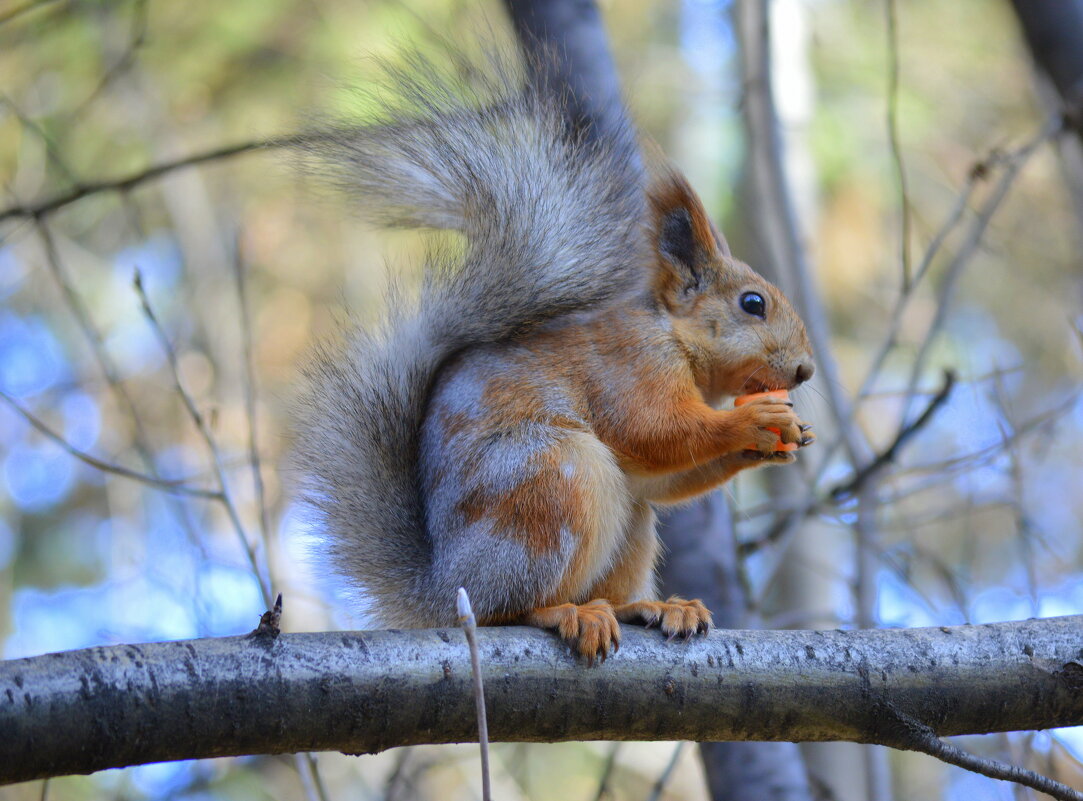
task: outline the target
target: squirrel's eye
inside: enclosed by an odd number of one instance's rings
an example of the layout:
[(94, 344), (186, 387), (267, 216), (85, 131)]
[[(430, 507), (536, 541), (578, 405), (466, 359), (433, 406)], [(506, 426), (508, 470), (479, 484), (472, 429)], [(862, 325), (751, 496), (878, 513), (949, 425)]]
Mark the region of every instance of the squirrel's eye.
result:
[(758, 317), (765, 318), (766, 314), (766, 302), (761, 294), (754, 292), (747, 292), (742, 295), (740, 299), (740, 306), (745, 312)]

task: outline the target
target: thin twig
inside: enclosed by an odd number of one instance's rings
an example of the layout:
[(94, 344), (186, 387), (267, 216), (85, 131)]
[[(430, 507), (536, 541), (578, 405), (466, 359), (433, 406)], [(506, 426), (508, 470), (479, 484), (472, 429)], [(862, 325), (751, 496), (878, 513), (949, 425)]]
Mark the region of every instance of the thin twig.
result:
[(482, 788), (483, 801), (491, 801), (488, 731), (480, 659), (476, 636), (476, 620), (465, 588), (459, 588), (457, 596), (457, 605), (458, 621), (463, 628), (469, 646), (478, 724), (479, 745), (481, 754)]
[[(896, 0), (885, 0), (888, 65), (887, 130), (892, 159), (898, 179), (900, 226), (901, 293), (906, 295), (912, 282), (910, 247), (911, 213), (906, 171), (899, 134), (898, 111), (900, 65)], [(857, 547), (855, 599), (857, 625), (862, 628), (874, 627), (877, 596), (876, 576), (879, 552), (875, 480), (869, 480), (857, 491), (858, 507), (853, 527)], [(887, 800), (891, 797), (890, 772), (883, 749), (867, 748), (863, 750), (868, 796)], [(859, 473), (869, 469), (870, 464), (854, 465)], [(852, 405), (847, 419), (852, 426), (853, 410)]]
[(261, 149), (283, 146), (286, 140), (269, 140), (243, 143), (227, 146), (166, 162), (114, 179), (106, 179), (77, 184), (67, 191), (35, 203), (14, 205), (0, 211), (0, 222), (11, 218), (44, 217), (59, 209), (91, 195), (109, 191), (126, 191), (177, 170), (223, 159)]
[[(908, 488), (901, 492), (880, 497), (878, 502), (881, 507), (893, 505), (911, 496), (927, 490), (943, 486), (947, 478), (946, 471), (959, 471), (983, 465), (998, 457), (1008, 442), (1018, 441), (1066, 413), (1077, 403), (1080, 393), (1074, 393), (1064, 401), (1019, 425), (1006, 440), (965, 454), (936, 462), (907, 468), (894, 474), (895, 479), (918, 475), (933, 475), (932, 479), (925, 485)], [(770, 513), (781, 513), (770, 529), (758, 538), (740, 543), (737, 550), (741, 557), (746, 557), (769, 545), (782, 541), (791, 530), (802, 520), (825, 511), (837, 505), (830, 493), (809, 499), (805, 503), (781, 509), (768, 504), (758, 509), (742, 513), (747, 518)]]
[(1013, 782), (1046, 794), (1060, 801), (1083, 801), (1083, 794), (1064, 784), (1032, 771), (992, 759), (977, 756), (941, 740), (929, 727), (892, 705), (880, 704), (880, 708), (885, 711), (885, 718), (894, 718), (899, 725), (886, 744), (896, 748), (921, 752), (942, 761), (991, 778)]
[(176, 352), (155, 314), (144, 289), (140, 272), (135, 270), (133, 285), (139, 297), (144, 314), (161, 346), (169, 365), (174, 386), (188, 414), (208, 449), (221, 495), (224, 508), (252, 569), (267, 608), (272, 605), (272, 597), (269, 582), (260, 566), (256, 553), (247, 536), (230, 492), (220, 451), (204, 416), (198, 409), (194, 400), (184, 387), (180, 377)]
[(911, 222), (909, 198), (906, 171), (899, 136), (898, 121), (899, 69), (899, 57), (896, 0), (886, 0), (888, 69), (887, 130), (893, 160), (899, 184), (901, 224), (900, 237), (900, 252), (902, 271), (902, 293), (908, 293), (911, 282), (910, 234)]
[(886, 466), (894, 461), (903, 445), (932, 419), (938, 409), (946, 402), (956, 382), (956, 373), (948, 369), (944, 374), (942, 387), (928, 404), (920, 416), (910, 424), (904, 426), (899, 430), (890, 446), (875, 457), (869, 464), (859, 471), (848, 481), (831, 490), (830, 497), (836, 502), (860, 492), (863, 487)]
[(250, 313), (247, 288), (247, 272), (242, 248), (241, 237), (239, 233), (235, 238), (233, 266), (236, 282), (241, 321), (244, 379), (244, 394), (246, 415), (248, 420), (248, 456), (255, 489), (261, 536), (266, 546), (270, 545), (268, 513), (258, 445), (257, 414), (257, 396)]
[(993, 398), (997, 405), (999, 414), (997, 422), (1004, 444), (1004, 451), (1007, 457), (1010, 477), (1012, 484), (1012, 507), (1016, 525), (1016, 536), (1021, 553), (1020, 557), (1023, 565), (1031, 616), (1035, 617), (1039, 616), (1038, 580), (1033, 550), (1034, 528), (1024, 506), (1026, 496), (1026, 485), (1022, 457), (1019, 452), (1018, 443), (1011, 438), (1010, 431), (1005, 430), (1005, 420), (1010, 426), (1011, 420), (1003, 381), (998, 379), (994, 383)]
[(173, 480), (164, 479), (149, 475), (118, 465), (101, 460), (76, 447), (4, 392), (0, 390), (0, 398), (19, 414), (32, 426), (75, 458), (93, 468), (105, 472), (128, 478), (175, 495), (180, 495), (218, 501), (222, 500), (221, 492), (189, 486), (183, 479)]
[(738, 554), (743, 557), (750, 555), (766, 545), (782, 541), (793, 533), (800, 521), (820, 511), (829, 505), (835, 505), (859, 492), (869, 480), (895, 459), (899, 450), (907, 440), (928, 423), (936, 411), (946, 400), (956, 380), (954, 372), (946, 371), (943, 385), (921, 416), (909, 426), (904, 427), (896, 436), (891, 445), (873, 459), (847, 482), (834, 488), (824, 497), (813, 497), (803, 507), (792, 509), (780, 515), (766, 534), (753, 541), (738, 544)]
[(677, 743), (665, 768), (653, 787), (651, 794), (648, 798), (648, 801), (659, 801), (666, 786), (671, 778), (685, 746), (686, 742), (682, 741)]
[(294, 764), (302, 783), (308, 801), (330, 801), (318, 770), (318, 765), (313, 754), (309, 752), (295, 754)]
[(951, 308), (955, 289), (964, 268), (979, 248), (984, 233), (1022, 168), (1039, 147), (1064, 130), (1064, 119), (1058, 116), (1047, 121), (1040, 131), (1017, 152), (1017, 157), (1010, 161), (989, 197), (978, 212), (967, 237), (946, 269), (938, 295), (936, 311), (911, 370), (908, 386), (908, 399), (904, 406), (902, 421), (904, 426), (915, 393), (933, 344), (946, 321)]
[(34, 134), (43, 144), (50, 160), (64, 175), (65, 179), (73, 183), (77, 182), (76, 174), (57, 149), (57, 145), (35, 120), (27, 116), (17, 104), (8, 95), (0, 95), (0, 103), (8, 108), (24, 128)]
[(27, 0), (27, 1), (7, 11), (0, 15), (0, 25), (6, 24), (20, 16), (37, 8), (53, 4), (61, 0)]
[(616, 763), (617, 757), (621, 748), (621, 742), (617, 741), (612, 744), (601, 775), (597, 792), (593, 801), (603, 801), (612, 794), (610, 783), (615, 772)]
[[(910, 476), (933, 475), (933, 480), (929, 486), (922, 489), (943, 485), (945, 471), (970, 469), (974, 467), (984, 465), (999, 457), (1008, 443), (1018, 441), (1040, 428), (1051, 424), (1053, 420), (1069, 412), (1078, 401), (1081, 392), (1077, 391), (1055, 406), (1018, 425), (1012, 433), (1000, 442), (967, 453), (930, 463), (914, 466), (898, 472), (895, 478), (902, 478)], [(915, 493), (911, 492), (882, 498), (881, 503), (893, 503)]]
[(145, 45), (148, 26), (147, 0), (135, 0), (128, 42), (122, 54), (105, 72), (93, 90), (66, 115), (67, 119), (73, 122), (81, 117), (85, 111), (109, 86), (114, 81), (134, 64), (138, 50)]
[[(132, 427), (132, 441), (136, 452), (143, 464), (146, 474), (155, 479), (159, 479), (160, 475), (149, 435), (133, 398), (121, 377), (119, 369), (106, 348), (103, 337), (93, 321), (88, 309), (74, 288), (65, 268), (51, 230), (45, 218), (35, 217), (34, 224), (41, 239), (48, 269), (61, 294), (67, 308), (83, 335), (100, 370), (114, 397), (118, 400)], [(188, 507), (177, 499), (172, 505), (189, 541), (197, 551), (205, 556), (205, 548), (192, 521)]]
[(400, 749), (391, 773), (388, 778), (385, 784), (384, 795), (384, 801), (394, 801), (399, 787), (406, 783), (406, 764), (412, 754), (413, 750), (410, 746)]

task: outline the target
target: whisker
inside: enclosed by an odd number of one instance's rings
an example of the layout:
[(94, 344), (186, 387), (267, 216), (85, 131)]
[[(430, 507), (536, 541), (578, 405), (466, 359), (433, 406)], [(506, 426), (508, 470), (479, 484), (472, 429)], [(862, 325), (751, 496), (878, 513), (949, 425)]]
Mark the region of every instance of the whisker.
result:
[(766, 369), (764, 365), (761, 365), (748, 376), (741, 385), (742, 389), (746, 388), (749, 382), (754, 378), (756, 374), (762, 370)]

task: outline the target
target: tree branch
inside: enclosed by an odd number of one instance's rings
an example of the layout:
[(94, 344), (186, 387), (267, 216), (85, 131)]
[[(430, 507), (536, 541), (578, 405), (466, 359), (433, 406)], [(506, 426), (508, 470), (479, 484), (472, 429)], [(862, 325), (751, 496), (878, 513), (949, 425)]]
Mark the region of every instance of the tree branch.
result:
[[(1039, 791), (1057, 799), (1068, 801), (1083, 801), (1083, 794), (1061, 783), (1032, 771), (991, 759), (974, 755), (943, 741), (927, 726), (894, 708), (883, 709), (885, 724), (895, 732), (885, 737), (885, 742), (897, 748), (921, 752), (945, 762), (985, 776), (1001, 780), (1014, 782)], [(1081, 676), (1077, 675), (1071, 680), (1079, 684)]]
[[(533, 629), (483, 629), (478, 632), (492, 739), (497, 741), (632, 740), (842, 740), (896, 743), (881, 713), (891, 707), (939, 736), (1083, 724), (1083, 666), (1079, 646), (1083, 615), (978, 626), (880, 631), (718, 631), (689, 642), (666, 643), (657, 632), (626, 627), (619, 656), (592, 670), (577, 662), (552, 635)], [(318, 750), (370, 753), (401, 745), (475, 740), (477, 729), (468, 649), (456, 631), (425, 630), (267, 635), (94, 648), (0, 663), (0, 780), (5, 783), (166, 760)]]
[(184, 479), (165, 479), (143, 473), (115, 464), (104, 461), (75, 447), (59, 434), (1, 390), (0, 399), (43, 435), (75, 458), (91, 467), (104, 472), (121, 476), (172, 494), (218, 501), (223, 499), (222, 492), (192, 486)]
[(108, 191), (127, 191), (171, 172), (188, 167), (224, 159), (258, 149), (281, 146), (282, 141), (249, 142), (217, 148), (210, 151), (195, 154), (176, 160), (162, 163), (118, 178), (98, 180), (77, 184), (65, 192), (35, 203), (19, 204), (0, 210), (0, 223), (10, 218), (42, 217), (88, 196)]
[(886, 467), (895, 461), (900, 450), (907, 441), (930, 422), (937, 411), (948, 400), (957, 378), (954, 371), (948, 370), (944, 373), (943, 383), (940, 389), (930, 401), (919, 417), (901, 428), (890, 445), (850, 479), (831, 490), (829, 497), (836, 502), (858, 493)]

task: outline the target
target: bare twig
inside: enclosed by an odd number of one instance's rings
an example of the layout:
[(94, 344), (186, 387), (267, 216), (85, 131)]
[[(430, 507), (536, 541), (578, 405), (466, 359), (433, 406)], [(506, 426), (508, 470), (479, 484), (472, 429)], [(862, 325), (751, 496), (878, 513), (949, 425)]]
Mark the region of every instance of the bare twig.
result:
[(900, 429), (890, 446), (880, 453), (866, 466), (859, 471), (847, 482), (831, 490), (830, 497), (836, 502), (860, 492), (863, 487), (886, 466), (894, 461), (900, 449), (907, 441), (930, 421), (940, 407), (946, 402), (956, 382), (956, 373), (948, 369), (944, 374), (943, 385), (918, 418)]
[(308, 801), (329, 801), (329, 797), (320, 775), (316, 758), (311, 752), (295, 754), (294, 765), (300, 777)]
[(1003, 381), (998, 378), (994, 383), (993, 397), (997, 405), (999, 413), (998, 424), (1004, 444), (1004, 451), (1008, 459), (1009, 473), (1013, 487), (1011, 507), (1016, 521), (1016, 535), (1021, 553), (1020, 557), (1024, 570), (1031, 615), (1037, 617), (1039, 613), (1038, 580), (1033, 550), (1034, 528), (1025, 508), (1026, 489), (1022, 458), (1018, 446), (1018, 442), (1012, 439), (1009, 431), (1005, 429), (1004, 421), (1011, 422)]
[(612, 795), (612, 791), (610, 787), (610, 783), (615, 772), (617, 757), (621, 748), (621, 744), (619, 741), (611, 744), (611, 746), (605, 762), (594, 801), (602, 801)]
[(666, 787), (672, 776), (686, 743), (682, 741), (677, 743), (665, 768), (657, 780), (647, 801), (659, 801)]
[(136, 269), (133, 285), (139, 297), (144, 314), (161, 346), (169, 365), (175, 389), (192, 421), (208, 449), (221, 495), (224, 508), (257, 580), (265, 604), (270, 608), (272, 599), (269, 581), (261, 567), (255, 551), (247, 536), (230, 492), (220, 451), (204, 416), (198, 409), (195, 402), (182, 383), (175, 350), (155, 314), (144, 289), (140, 272)]
[(885, 718), (893, 718), (898, 727), (888, 738), (887, 744), (897, 748), (922, 752), (942, 761), (991, 778), (1013, 782), (1046, 794), (1060, 801), (1083, 801), (1083, 794), (1064, 784), (1032, 771), (995, 760), (971, 754), (943, 741), (927, 726), (893, 705), (880, 703)]
[(27, 1), (10, 9), (0, 15), (0, 25), (10, 22), (23, 14), (44, 6), (51, 5), (62, 0), (25, 0)]
[[(917, 465), (898, 472), (895, 477), (902, 477), (918, 475), (933, 475), (930, 487), (942, 485), (945, 478), (945, 471), (962, 470), (986, 464), (1000, 456), (1008, 443), (1015, 442), (1043, 427), (1051, 424), (1053, 420), (1067, 413), (1078, 401), (1080, 393), (1075, 392), (1055, 406), (1018, 425), (1011, 434), (1002, 437), (1002, 441), (965, 454), (921, 465)], [(882, 503), (894, 503), (911, 494), (915, 494), (914, 490), (880, 499)], [(921, 487), (918, 491), (929, 487)]]
[(180, 169), (228, 158), (261, 149), (283, 146), (286, 140), (268, 140), (242, 143), (218, 148), (160, 164), (113, 179), (106, 179), (77, 184), (67, 191), (35, 203), (14, 205), (0, 211), (0, 223), (7, 219), (32, 217), (40, 218), (86, 197), (108, 191), (126, 191)]
[[(811, 497), (803, 506), (781, 513), (770, 529), (758, 539), (738, 544), (738, 554), (743, 557), (750, 555), (766, 545), (785, 541), (793, 534), (801, 520), (819, 512), (829, 505), (834, 505), (862, 491), (866, 484), (896, 458), (898, 452), (905, 442), (929, 422), (936, 411), (946, 400), (956, 380), (953, 372), (947, 370), (942, 388), (930, 402), (923, 414), (909, 426), (905, 426), (897, 435), (890, 446), (874, 458), (848, 481), (827, 493), (826, 497)], [(767, 570), (769, 575), (775, 571)], [(779, 513), (776, 505), (774, 512)]]
[[(41, 239), (48, 269), (60, 292), (66, 306), (83, 335), (98, 366), (113, 395), (117, 399), (131, 424), (134, 449), (142, 462), (147, 475), (155, 480), (160, 478), (150, 438), (134, 400), (120, 375), (119, 369), (107, 349), (102, 336), (82, 299), (75, 290), (60, 255), (52, 232), (46, 219), (42, 217), (35, 217), (34, 223)], [(202, 554), (205, 550), (196, 530), (186, 505), (176, 500), (172, 505), (190, 543)]]
[(238, 234), (235, 238), (233, 266), (237, 286), (238, 302), (240, 310), (243, 357), (245, 407), (249, 430), (248, 447), (249, 464), (253, 479), (258, 509), (261, 536), (266, 546), (270, 547), (268, 513), (258, 445), (257, 412), (257, 396), (250, 313), (247, 289), (247, 271), (242, 249), (241, 238)]
[(219, 501), (222, 499), (221, 492), (189, 486), (183, 479), (173, 480), (164, 479), (149, 475), (118, 465), (101, 460), (75, 447), (59, 434), (5, 393), (0, 390), (0, 398), (19, 414), (32, 426), (78, 460), (98, 470), (131, 479), (171, 494), (187, 496)]
[(457, 596), (457, 608), (458, 620), (464, 631), (469, 647), (475, 699), (481, 760), (483, 801), (491, 801), (488, 731), (480, 657), (477, 641), (477, 623), (465, 588), (460, 587)]
[(1035, 136), (1017, 151), (1016, 158), (1008, 162), (1004, 172), (978, 213), (965, 240), (946, 269), (938, 295), (936, 312), (913, 364), (908, 385), (908, 400), (905, 404), (902, 425), (904, 425), (933, 343), (947, 319), (952, 304), (955, 288), (964, 268), (979, 248), (983, 236), (992, 218), (1006, 196), (1022, 168), (1039, 147), (1064, 130), (1064, 119), (1058, 116), (1050, 119)]
[(396, 797), (399, 787), (406, 783), (406, 764), (413, 752), (412, 747), (404, 747), (399, 750), (391, 773), (386, 782), (384, 792), (383, 801), (393, 801)]
[(128, 42), (119, 58), (107, 69), (91, 92), (66, 115), (69, 120), (77, 120), (84, 112), (108, 87), (115, 80), (134, 64), (139, 49), (143, 47), (146, 41), (148, 16), (147, 11), (148, 0), (135, 0), (133, 10)]
[(898, 123), (899, 59), (896, 0), (886, 0), (888, 69), (887, 130), (893, 160), (899, 184), (901, 225), (900, 230), (900, 254), (902, 270), (902, 293), (908, 292), (911, 283), (910, 232), (911, 228), (909, 198), (906, 173), (899, 136)]
[(75, 173), (58, 151), (56, 144), (37, 122), (25, 114), (19, 106), (7, 95), (0, 95), (0, 102), (9, 109), (23, 127), (35, 135), (43, 144), (50, 160), (64, 175), (67, 180), (73, 183), (77, 181)]
[(900, 293), (893, 308), (887, 336), (872, 362), (858, 392), (858, 398), (862, 399), (869, 396), (887, 357), (896, 345), (901, 328), (903, 315), (917, 287), (922, 281), (945, 242), (961, 221), (980, 182), (988, 178), (993, 167), (1001, 163), (1010, 163), (1018, 157), (1018, 153), (1005, 155), (995, 150), (984, 159), (974, 164), (968, 172), (967, 179), (947, 217), (930, 242), (915, 273), (907, 291)]
[[(968, 453), (931, 463), (909, 467), (894, 474), (895, 478), (919, 475), (933, 475), (928, 483), (917, 487), (909, 487), (904, 491), (880, 497), (878, 502), (881, 507), (893, 505), (908, 497), (930, 489), (943, 486), (949, 472), (968, 469), (985, 464), (999, 456), (1008, 443), (1018, 441), (1046, 425), (1072, 408), (1078, 400), (1079, 393), (1074, 393), (1061, 403), (1016, 426), (1013, 432), (1000, 442)], [(782, 541), (802, 519), (821, 513), (837, 504), (830, 492), (825, 495), (812, 498), (803, 503), (786, 507), (770, 504), (741, 513), (747, 518), (768, 514), (777, 514), (778, 518), (769, 530), (758, 538), (740, 543), (737, 552), (743, 557), (750, 555), (769, 545)]]

